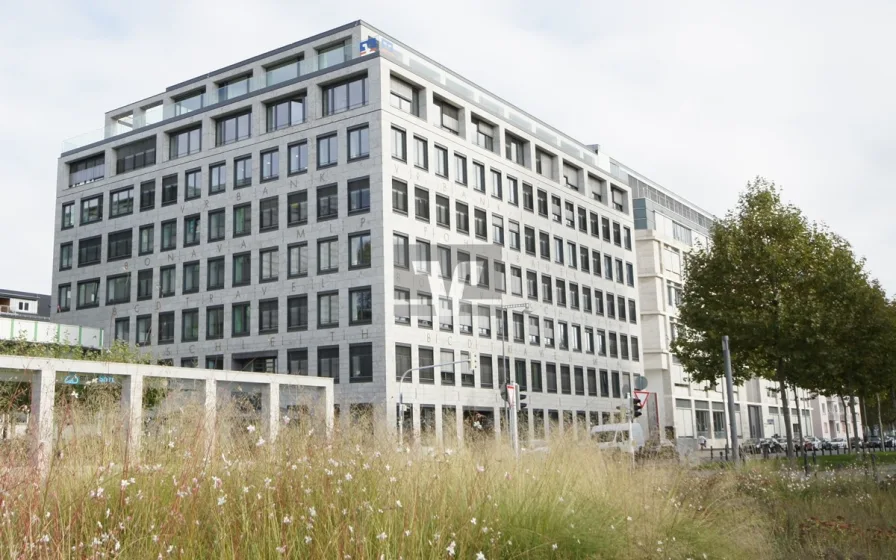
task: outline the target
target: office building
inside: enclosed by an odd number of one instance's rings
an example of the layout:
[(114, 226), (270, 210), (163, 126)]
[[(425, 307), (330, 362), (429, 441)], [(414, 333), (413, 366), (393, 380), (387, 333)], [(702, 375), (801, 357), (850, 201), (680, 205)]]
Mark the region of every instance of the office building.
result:
[[(521, 421), (523, 438), (542, 439), (553, 431), (584, 431), (590, 423), (610, 423), (634, 377), (642, 372), (630, 186), (611, 174), (608, 155), (573, 139), (360, 20), (177, 84), (158, 94), (107, 113), (104, 129), (66, 142), (58, 166), (53, 317), (102, 328), (174, 364), (333, 377), (337, 382), (336, 401), (342, 414), (373, 410), (394, 424), (400, 392), (408, 406), (407, 427), (449, 437), (476, 424), (501, 429), (501, 386), (507, 377), (518, 381), (528, 400)], [(475, 358), (477, 368), (464, 363), (403, 373), (409, 369)]]

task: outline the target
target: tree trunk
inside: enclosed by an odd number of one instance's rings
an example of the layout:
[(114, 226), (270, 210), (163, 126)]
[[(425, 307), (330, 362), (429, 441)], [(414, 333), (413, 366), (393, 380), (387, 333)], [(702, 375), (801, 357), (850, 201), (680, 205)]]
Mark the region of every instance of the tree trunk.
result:
[(797, 388), (794, 384), (793, 389), (795, 406), (796, 406), (798, 425), (799, 435), (798, 442), (799, 448), (805, 452), (805, 448), (804, 439), (806, 435), (804, 429), (802, 422), (802, 417), (800, 405), (799, 400), (799, 396), (797, 390)]
[[(844, 397), (841, 394), (839, 397), (841, 405), (843, 412), (843, 421), (844, 429), (846, 433), (847, 449), (848, 454), (851, 450), (851, 442), (849, 433), (848, 422), (846, 421), (847, 417), (847, 408)], [(841, 421), (840, 420), (840, 415), (838, 414), (837, 422)]]
[(777, 371), (778, 375), (779, 385), (784, 413), (785, 430), (787, 443), (786, 455), (788, 459), (793, 459), (793, 434), (790, 414), (785, 383), (781, 374), (783, 360), (779, 358)]

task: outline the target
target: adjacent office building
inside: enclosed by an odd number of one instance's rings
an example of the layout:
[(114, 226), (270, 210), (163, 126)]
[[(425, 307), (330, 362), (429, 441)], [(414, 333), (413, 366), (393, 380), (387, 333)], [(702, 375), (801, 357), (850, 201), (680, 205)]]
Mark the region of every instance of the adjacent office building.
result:
[(373, 410), (395, 424), (400, 393), (410, 406), (403, 420), (412, 429), (450, 437), (476, 424), (501, 429), (501, 384), (514, 379), (528, 399), (521, 420), (523, 438), (541, 439), (556, 431), (584, 431), (591, 424), (610, 422), (642, 368), (640, 310), (634, 250), (632, 192), (627, 175), (611, 173), (611, 159), (598, 148), (577, 141), (366, 24), (358, 21), (169, 87), (164, 92), (107, 113), (104, 129), (66, 142), (58, 164), (54, 265), (54, 319), (99, 327), (174, 364), (333, 377), (341, 413)]

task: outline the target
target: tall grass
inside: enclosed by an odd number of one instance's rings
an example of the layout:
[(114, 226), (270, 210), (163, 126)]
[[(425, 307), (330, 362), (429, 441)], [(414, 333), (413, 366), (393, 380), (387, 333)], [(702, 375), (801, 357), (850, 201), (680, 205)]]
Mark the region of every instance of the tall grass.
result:
[[(804, 529), (784, 527), (770, 506), (775, 495), (799, 498), (790, 479), (774, 472), (696, 472), (668, 464), (638, 464), (575, 441), (552, 441), (549, 452), (529, 452), (517, 460), (505, 447), (489, 440), (437, 448), (396, 447), (395, 441), (376, 438), (370, 425), (358, 422), (327, 440), (318, 425), (295, 418), (284, 423), (276, 443), (267, 442), (256, 419), (235, 413), (219, 414), (214, 451), (206, 454), (200, 411), (187, 407), (154, 417), (147, 427), (139, 461), (127, 462), (120, 419), (115, 403), (96, 401), (88, 406), (71, 397), (58, 405), (58, 451), (45, 485), (28, 470), (24, 439), (5, 442), (0, 453), (0, 556), (18, 558), (344, 558), (751, 558), (800, 557), (801, 535), (817, 540)], [(794, 548), (781, 538), (795, 538)]]

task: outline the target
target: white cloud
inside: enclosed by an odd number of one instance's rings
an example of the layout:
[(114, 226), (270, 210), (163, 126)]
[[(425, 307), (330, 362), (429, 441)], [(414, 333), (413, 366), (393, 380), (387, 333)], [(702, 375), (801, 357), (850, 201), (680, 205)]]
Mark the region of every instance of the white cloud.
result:
[(882, 1), (847, 6), (832, 2), (674, 2), (557, 2), (457, 0), (449, 3), (392, 2), (375, 6), (353, 1), (317, 4), (272, 1), (158, 2), (140, 7), (108, 0), (85, 3), (55, 2), (25, 3), (5, 13), (0, 27), (0, 103), (3, 212), (0, 235), (4, 243), (3, 287), (50, 292), (56, 164), (63, 139), (100, 127), (106, 111), (162, 91), (167, 86), (356, 19), (363, 19), (579, 140), (600, 143), (607, 153), (713, 213), (724, 213), (748, 179), (760, 173), (784, 185), (787, 198), (852, 241), (886, 287), (896, 286), (896, 267), (888, 259), (889, 210), (896, 200), (893, 190), (896, 116), (890, 97), (896, 83), (896, 69), (889, 59), (896, 46), (890, 27), (896, 6)]

